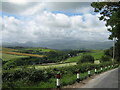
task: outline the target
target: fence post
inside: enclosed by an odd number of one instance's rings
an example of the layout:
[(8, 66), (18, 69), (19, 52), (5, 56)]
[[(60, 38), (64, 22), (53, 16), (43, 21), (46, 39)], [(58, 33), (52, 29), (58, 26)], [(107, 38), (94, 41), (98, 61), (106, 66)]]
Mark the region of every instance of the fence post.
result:
[(106, 65), (105, 67), (105, 71), (107, 69)]
[(77, 74), (77, 80), (76, 80), (79, 84), (80, 80), (80, 71), (78, 69)]
[(89, 69), (88, 71), (88, 75), (90, 78), (91, 75), (89, 74), (91, 74)]
[(60, 88), (60, 73), (61, 72), (57, 73), (56, 78), (57, 78), (56, 83), (57, 88)]
[(95, 69), (95, 74), (97, 74), (97, 69)]
[(102, 66), (101, 68), (101, 72), (103, 70)]
[(113, 69), (113, 64), (112, 67)]

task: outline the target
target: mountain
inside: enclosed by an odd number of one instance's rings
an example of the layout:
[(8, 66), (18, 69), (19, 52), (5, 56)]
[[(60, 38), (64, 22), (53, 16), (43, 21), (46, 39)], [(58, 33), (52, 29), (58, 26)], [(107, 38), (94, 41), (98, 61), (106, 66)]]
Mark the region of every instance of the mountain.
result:
[(98, 42), (96, 41), (86, 41), (78, 40), (80, 41), (76, 40), (53, 40), (55, 41), (40, 42), (33, 42), (19, 43), (18, 42), (12, 43), (3, 42), (3, 44), (1, 45), (6, 46), (16, 46), (31, 47), (45, 47), (53, 49), (57, 49), (61, 50), (68, 49), (105, 49), (110, 48), (113, 44), (113, 42), (111, 41)]

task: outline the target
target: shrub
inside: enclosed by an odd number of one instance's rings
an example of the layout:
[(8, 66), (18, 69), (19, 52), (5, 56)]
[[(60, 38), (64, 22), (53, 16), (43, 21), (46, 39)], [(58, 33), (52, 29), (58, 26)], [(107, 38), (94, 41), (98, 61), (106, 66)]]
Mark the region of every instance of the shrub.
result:
[(3, 65), (3, 69), (7, 70), (11, 68), (15, 68), (16, 67), (16, 63), (14, 61), (10, 60), (8, 61), (4, 64)]
[(108, 56), (102, 56), (100, 60), (100, 62), (106, 62), (111, 61), (111, 58)]
[(90, 55), (83, 55), (79, 61), (78, 60), (78, 64), (88, 62), (94, 63), (94, 57)]
[[(52, 83), (56, 83), (52, 81), (55, 80), (56, 80), (55, 77), (56, 79), (56, 75), (59, 71), (60, 72), (62, 81), (62, 85), (65, 85), (70, 84), (74, 82), (76, 77), (76, 71), (78, 71), (79, 70), (81, 74), (82, 74), (86, 73), (84, 74), (86, 75), (82, 76), (82, 79), (86, 78), (88, 74), (87, 75), (88, 70), (93, 70), (93, 72), (96, 67), (96, 69), (100, 69), (100, 67), (101, 67), (105, 68), (104, 67), (112, 64), (113, 65), (116, 63), (114, 62), (115, 63), (111, 62), (105, 62), (101, 63), (97, 65), (93, 63), (84, 63), (73, 66), (63, 67), (50, 68), (48, 69), (40, 70), (33, 68), (25, 68), (24, 66), (24, 68), (20, 70), (21, 69), (17, 70), (5, 70), (4, 69), (2, 78), (3, 80), (3, 87), (22, 87), (20, 86), (24, 87), (28, 86), (29, 87), (33, 85), (37, 85), (39, 83), (44, 82), (45, 86), (47, 85), (45, 83), (52, 85)], [(118, 67), (118, 64), (115, 66), (113, 67)], [(48, 82), (49, 79), (53, 80)], [(70, 79), (66, 77), (68, 77), (69, 75)], [(98, 72), (100, 72), (99, 70)], [(40, 86), (42, 86), (41, 84)], [(50, 87), (52, 87), (51, 85)], [(69, 81), (66, 81), (67, 80)]]

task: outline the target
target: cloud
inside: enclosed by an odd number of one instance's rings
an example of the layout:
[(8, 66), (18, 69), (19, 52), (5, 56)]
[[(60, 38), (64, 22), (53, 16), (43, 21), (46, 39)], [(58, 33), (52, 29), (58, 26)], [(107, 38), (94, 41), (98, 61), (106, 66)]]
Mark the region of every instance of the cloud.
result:
[(0, 16), (0, 45), (2, 45), (2, 30), (1, 32), (2, 28), (2, 18)]
[[(82, 12), (83, 13), (86, 12), (86, 10), (90, 10), (92, 7), (90, 6), (90, 2), (49, 2), (49, 3), (46, 3), (47, 6), (48, 6), (48, 10), (50, 10), (50, 11), (55, 11), (58, 10), (58, 11), (67, 11), (67, 12)], [(88, 8), (90, 8), (88, 9)], [(87, 9), (86, 9), (87, 8)]]
[[(104, 24), (106, 23), (98, 19), (99, 14), (91, 14), (92, 8), (90, 8), (90, 3), (45, 3), (26, 3), (26, 5), (22, 4), (22, 5), (15, 4), (8, 2), (4, 2), (3, 5), (3, 12), (5, 12), (13, 15), (3, 15), (3, 17), (0, 17), (1, 18), (3, 23), (1, 23), (2, 27), (2, 34), (3, 36), (2, 41), (5, 42), (19, 42), (23, 43), (30, 42), (46, 42), (50, 41), (55, 43), (55, 41), (63, 40), (72, 40), (99, 41), (106, 41), (109, 34), (108, 33)], [(52, 11), (63, 11), (68, 13), (70, 12), (75, 13), (79, 13), (77, 12), (84, 13), (81, 15), (72, 15), (70, 16), (66, 14), (58, 12), (59, 13), (52, 13)], [(18, 18), (19, 16), (23, 17), (22, 19)], [(14, 14), (17, 16), (17, 17), (15, 17)]]
[(87, 12), (92, 10), (92, 7), (90, 6), (90, 2), (45, 2), (47, 3), (43, 2), (26, 2), (26, 4), (16, 4), (12, 2), (2, 2), (2, 12), (3, 12), (19, 15), (35, 15), (36, 13), (38, 14), (42, 12), (43, 10), (54, 11), (58, 11), (73, 12), (78, 12), (87, 13)]
[[(2, 12), (4, 12), (17, 15), (28, 15), (37, 14), (35, 13), (43, 10), (41, 9), (45, 9), (44, 8), (43, 5), (44, 7), (43, 3), (30, 2), (24, 5), (25, 4), (21, 5), (20, 3), (20, 5), (8, 2), (3, 2), (2, 5)], [(41, 13), (42, 12), (40, 12), (40, 13)]]
[[(104, 23), (99, 21), (97, 16), (90, 14), (85, 14), (82, 16), (70, 16), (72, 17), (59, 13), (60, 14), (55, 14), (50, 12), (44, 11), (43, 13), (35, 16), (31, 20), (25, 21), (21, 20), (11, 16), (12, 17), (4, 16), (3, 19), (3, 27), (2, 31), (3, 37), (3, 42), (21, 42), (23, 43), (31, 41), (35, 42), (48, 41), (69, 39), (84, 40), (91, 41), (89, 40), (95, 41), (100, 40), (98, 41), (107, 40), (107, 38), (108, 34), (104, 25)], [(82, 19), (84, 18), (85, 20)]]

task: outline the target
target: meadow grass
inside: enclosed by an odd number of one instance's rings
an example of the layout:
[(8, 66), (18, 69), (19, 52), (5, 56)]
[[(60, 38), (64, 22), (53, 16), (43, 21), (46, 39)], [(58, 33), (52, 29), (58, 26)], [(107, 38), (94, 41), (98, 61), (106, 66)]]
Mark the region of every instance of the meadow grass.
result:
[[(39, 82), (33, 83), (31, 85), (27, 83), (23, 80), (24, 81), (21, 81), (17, 80), (19, 81), (12, 84), (18, 86), (16, 87), (25, 88), (42, 88), (40, 89), (45, 88), (56, 88), (56, 75), (53, 76), (47, 80)], [(75, 73), (69, 72), (65, 74), (62, 74), (61, 72), (60, 86), (63, 87), (67, 85), (70, 85), (75, 83), (76, 81), (77, 75)], [(104, 66), (102, 72), (99, 67), (99, 69), (97, 69), (98, 74), (106, 71), (117, 67), (120, 65), (114, 65), (114, 67), (112, 67), (112, 66), (106, 69), (105, 68)], [(87, 78), (88, 78), (88, 72), (83, 72), (85, 73), (80, 73), (80, 79), (81, 81)], [(89, 70), (91, 71), (91, 75), (94, 75), (95, 73), (94, 69), (91, 69), (93, 70)]]
[[(61, 64), (57, 64), (49, 65), (51, 64), (45, 65), (35, 65), (35, 68), (38, 69), (43, 69), (50, 68), (61, 67), (72, 66), (73, 64), (73, 66), (77, 64), (75, 63), (65, 63)], [(31, 66), (28, 67), (31, 68)]]
[(29, 87), (32, 88), (56, 88), (56, 78), (51, 78), (49, 79), (45, 82), (40, 82), (39, 84)]
[[(44, 52), (56, 51), (52, 49), (40, 48), (25, 48), (20, 50), (32, 50)], [(19, 50), (18, 49), (18, 51), (19, 51)]]
[[(28, 56), (39, 57), (45, 57), (43, 55), (33, 54), (29, 54), (16, 52), (13, 51), (18, 51), (20, 50), (18, 49), (2, 48), (1, 46), (0, 51), (0, 57), (5, 61), (15, 58), (28, 57)], [(21, 50), (34, 50), (44, 52), (46, 52), (55, 51), (51, 49), (37, 48), (24, 48), (20, 49)]]
[[(61, 67), (65, 67), (77, 65), (77, 64), (73, 62), (74, 63), (67, 63), (61, 64), (57, 64), (49, 65), (51, 64), (45, 65), (30, 65), (25, 67), (28, 68), (33, 68), (34, 66), (35, 69), (39, 69), (40, 70), (41, 69), (42, 70), (50, 68), (56, 68)], [(19, 66), (15, 68), (14, 69), (14, 70), (18, 70), (23, 68), (25, 66)]]
[(65, 63), (69, 62), (78, 62), (83, 54), (84, 53), (80, 53), (76, 56), (72, 57), (70, 57), (63, 62), (67, 62)]
[[(74, 84), (76, 82), (77, 76), (76, 74), (70, 73), (69, 74), (61, 75), (60, 83), (61, 87), (68, 85)], [(56, 88), (56, 78), (51, 78), (46, 82), (41, 82), (38, 84), (31, 87), (33, 88)], [(80, 73), (80, 80), (83, 80), (87, 78), (88, 76), (88, 72), (84, 72), (86, 73)], [(92, 76), (94, 72), (92, 69)]]
[(63, 75), (61, 79), (61, 86), (70, 85), (76, 82), (76, 74), (71, 73), (69, 74)]
[(93, 56), (95, 60), (99, 60), (104, 54), (104, 50), (92, 50), (91, 52), (83, 53), (79, 53), (78, 56), (71, 57), (65, 60), (64, 62), (78, 62), (82, 56), (87, 54), (88, 55), (92, 55)]
[(95, 60), (99, 60), (103, 55), (104, 57), (104, 50), (91, 50), (93, 51), (89, 53), (85, 53), (93, 56)]
[(16, 49), (6, 48), (2, 47), (4, 48), (0, 47), (0, 51), (13, 51), (26, 50), (34, 50), (43, 52), (56, 51), (52, 49), (42, 48), (36, 47), (38, 48), (33, 47), (35, 48), (22, 48), (18, 49), (20, 48)]
[(2, 53), (0, 53), (0, 58), (1, 56), (3, 61), (7, 61), (15, 58), (20, 58), (27, 57), (29, 56), (24, 56), (14, 55)]
[(13, 49), (1, 47), (0, 50), (1, 51), (15, 51), (15, 49)]
[(26, 56), (39, 57), (46, 57), (44, 55), (32, 54), (22, 53), (16, 52), (12, 52), (2, 51), (2, 53), (14, 55)]

